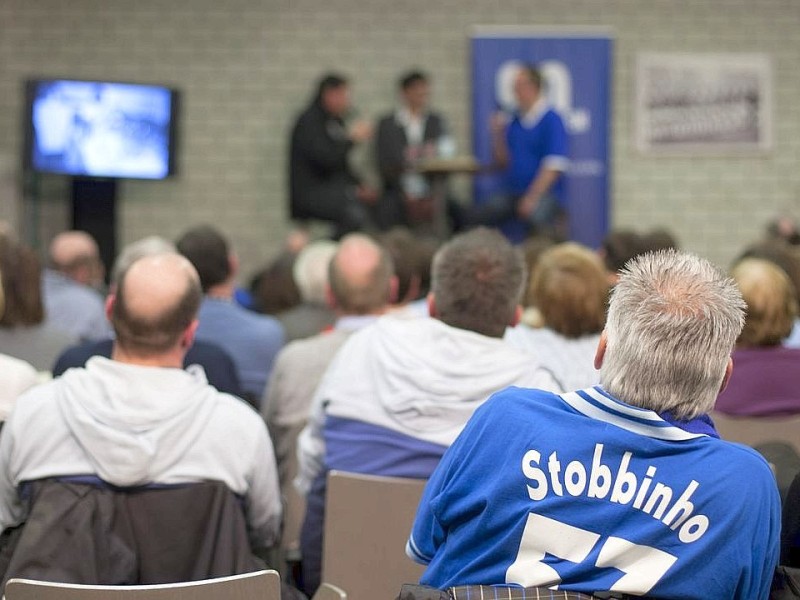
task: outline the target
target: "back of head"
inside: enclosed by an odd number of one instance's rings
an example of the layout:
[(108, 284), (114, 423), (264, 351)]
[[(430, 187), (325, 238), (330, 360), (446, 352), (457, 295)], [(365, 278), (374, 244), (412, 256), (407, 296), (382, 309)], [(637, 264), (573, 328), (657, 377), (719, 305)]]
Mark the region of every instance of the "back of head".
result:
[(622, 270), (628, 261), (640, 254), (642, 249), (642, 238), (636, 233), (629, 230), (617, 230), (609, 233), (604, 239), (600, 248), (600, 253), (605, 263), (607, 270), (611, 273), (618, 272)]
[(421, 261), (419, 255), (419, 246), (414, 236), (409, 229), (402, 227), (396, 227), (379, 236), (379, 243), (390, 253), (398, 283), (397, 293), (399, 302), (408, 302), (419, 298), (422, 277), (421, 268)]
[(337, 243), (326, 240), (321, 240), (312, 243), (303, 248), (297, 256), (293, 265), (293, 277), (303, 302), (320, 305), (325, 305), (328, 282), (329, 264), (337, 248)]
[(158, 236), (150, 236), (133, 242), (125, 246), (116, 258), (111, 273), (111, 284), (116, 286), (122, 273), (128, 269), (134, 262), (143, 257), (161, 254), (172, 254), (177, 253), (177, 249), (172, 243), (165, 239)]
[(98, 247), (96, 242), (92, 236), (85, 232), (76, 230), (74, 231), (67, 231), (57, 234), (50, 243), (48, 252), (50, 267), (66, 274), (82, 283), (90, 283), (99, 278), (102, 273)]
[(132, 263), (130, 267), (120, 274), (111, 319), (116, 336), (116, 343), (129, 354), (140, 357), (154, 357), (172, 350), (179, 342), (182, 335), (196, 318), (202, 296), (198, 275), (189, 261), (178, 254), (160, 254), (142, 258)]
[(28, 246), (19, 242), (9, 231), (0, 232), (0, 288), (2, 288), (3, 308), (0, 312), (0, 326), (9, 327), (37, 325), (44, 320), (44, 310), (41, 293), (41, 264), (35, 252)]
[(574, 243), (563, 243), (552, 248), (543, 253), (531, 278), (528, 295), (542, 315), (545, 325), (567, 338), (576, 338), (584, 335), (600, 333), (604, 326), (609, 287), (604, 268), (598, 256), (589, 249)]
[[(526, 267), (526, 272), (530, 278), (533, 274), (540, 258), (546, 251), (558, 243), (552, 236), (544, 234), (538, 234), (528, 237), (522, 245), (522, 250)], [(530, 292), (530, 286), (523, 295), (523, 305), (526, 307), (533, 307), (535, 303), (532, 298)]]
[(789, 278), (780, 268), (767, 260), (747, 258), (736, 264), (732, 272), (733, 278), (740, 290), (747, 307), (745, 325), (736, 343), (741, 347), (778, 346), (788, 336), (792, 329), (797, 312), (797, 300)]
[(674, 235), (666, 229), (662, 228), (656, 228), (641, 236), (640, 237), (640, 252), (654, 252), (660, 250), (674, 249), (675, 250), (679, 249), (679, 245)]
[(601, 370), (601, 381), (606, 390), (627, 403), (661, 413), (669, 410), (677, 419), (691, 419), (712, 409), (720, 389), (731, 352), (744, 323), (744, 303), (735, 283), (707, 261), (687, 253), (668, 250), (641, 255), (632, 260), (622, 272), (618, 283), (612, 291), (606, 326), (607, 346)]
[(792, 284), (796, 297), (800, 300), (800, 251), (794, 246), (780, 240), (774, 239), (761, 242), (748, 247), (736, 260), (737, 263), (743, 259), (748, 258), (752, 258), (766, 260), (774, 264), (785, 272)]
[(478, 228), (455, 237), (438, 251), (434, 259), (432, 271), (432, 290), (435, 300), (437, 318), (449, 325), (493, 337), (502, 337), (507, 326), (512, 322), (521, 295), (524, 278), (524, 263), (521, 256), (499, 232), (483, 228)]
[(210, 288), (226, 282), (231, 274), (230, 268), (229, 245), (225, 238), (214, 227), (203, 225), (191, 229), (183, 234), (176, 244), (178, 251), (189, 260), (196, 270), (199, 276), (203, 292), (207, 293)]
[(387, 251), (370, 238), (362, 234), (351, 234), (343, 237), (336, 252), (330, 263), (329, 274), (330, 289), (338, 311), (344, 314), (363, 315), (382, 312), (391, 300), (394, 271), (392, 261)]

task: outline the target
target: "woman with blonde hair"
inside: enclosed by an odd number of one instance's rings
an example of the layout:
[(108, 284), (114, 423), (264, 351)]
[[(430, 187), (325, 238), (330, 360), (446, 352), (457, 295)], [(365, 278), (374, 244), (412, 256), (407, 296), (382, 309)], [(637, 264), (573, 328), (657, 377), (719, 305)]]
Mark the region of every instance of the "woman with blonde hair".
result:
[(579, 244), (570, 242), (556, 245), (543, 253), (532, 273), (527, 294), (540, 313), (543, 327), (535, 328), (521, 324), (506, 333), (506, 342), (536, 355), (544, 367), (550, 369), (566, 390), (581, 389), (599, 383), (599, 375), (593, 365), (594, 356), (605, 321), (609, 284), (603, 264), (596, 254)]
[(782, 343), (791, 331), (798, 312), (798, 304), (795, 291), (786, 273), (774, 263), (762, 259), (746, 258), (737, 263), (733, 269), (732, 276), (738, 286), (747, 305), (746, 321), (733, 354), (734, 370), (726, 388), (717, 400), (715, 410), (725, 414), (756, 416), (776, 416), (800, 413), (800, 349), (784, 347)]

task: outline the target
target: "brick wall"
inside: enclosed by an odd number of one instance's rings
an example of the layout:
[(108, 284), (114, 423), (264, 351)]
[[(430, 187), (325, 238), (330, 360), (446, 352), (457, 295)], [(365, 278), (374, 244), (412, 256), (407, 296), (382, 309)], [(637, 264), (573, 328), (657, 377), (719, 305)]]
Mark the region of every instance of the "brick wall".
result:
[[(461, 149), (470, 147), (468, 36), (473, 24), (600, 25), (612, 27), (615, 36), (613, 142), (613, 225), (672, 228), (686, 247), (725, 264), (779, 209), (800, 213), (800, 77), (796, 76), (800, 44), (800, 4), (795, 0), (627, 0), (496, 1), (484, 0), (329, 0), (172, 0), (70, 0), (1, 0), (0, 13), (0, 218), (9, 220), (39, 242), (66, 225), (65, 181), (57, 177), (40, 178), (41, 204), (32, 207), (21, 204), (19, 161), (22, 80), (34, 76), (63, 76), (171, 83), (184, 91), (180, 176), (168, 182), (124, 182), (121, 191), (121, 243), (155, 232), (172, 238), (190, 224), (211, 221), (233, 236), (246, 273), (274, 253), (286, 231), (285, 200), (286, 138), (293, 116), (307, 100), (314, 79), (325, 69), (338, 68), (355, 77), (355, 100), (363, 116), (377, 115), (392, 105), (395, 75), (413, 65), (430, 71), (435, 79), (435, 105), (448, 116)], [(775, 151), (761, 157), (654, 158), (638, 155), (633, 144), (633, 91), (636, 54), (643, 51), (768, 52), (773, 60), (775, 88)]]

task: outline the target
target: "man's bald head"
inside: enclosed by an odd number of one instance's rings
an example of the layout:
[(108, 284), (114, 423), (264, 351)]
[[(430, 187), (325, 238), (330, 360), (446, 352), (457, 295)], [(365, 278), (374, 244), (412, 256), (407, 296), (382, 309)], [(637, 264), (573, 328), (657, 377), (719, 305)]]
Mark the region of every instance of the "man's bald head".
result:
[(51, 267), (66, 274), (81, 283), (88, 284), (94, 283), (100, 273), (100, 263), (98, 246), (95, 240), (88, 233), (81, 231), (66, 231), (55, 236), (49, 245), (49, 262)]
[(160, 254), (142, 258), (136, 261), (120, 276), (111, 314), (112, 324), (116, 334), (117, 344), (127, 352), (140, 355), (153, 356), (174, 349), (179, 343), (183, 334), (195, 320), (202, 297), (199, 278), (192, 264), (185, 257), (175, 254)]
[(337, 309), (344, 314), (362, 315), (378, 312), (385, 308), (391, 300), (394, 271), (392, 261), (386, 250), (370, 238), (362, 234), (351, 234), (342, 238), (336, 253), (330, 263), (329, 277), (331, 290)]

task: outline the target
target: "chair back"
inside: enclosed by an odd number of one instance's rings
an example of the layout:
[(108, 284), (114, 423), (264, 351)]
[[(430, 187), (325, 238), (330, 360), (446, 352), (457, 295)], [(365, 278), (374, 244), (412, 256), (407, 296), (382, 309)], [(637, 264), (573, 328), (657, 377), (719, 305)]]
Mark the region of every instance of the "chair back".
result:
[(251, 553), (244, 514), (240, 502), (223, 482), (212, 481), (180, 486), (127, 489), (112, 488), (98, 481), (84, 482), (45, 479), (29, 483), (30, 510), (25, 524), (12, 533), (9, 542), (0, 555), (0, 571), (4, 579), (20, 578), (78, 584), (119, 585), (159, 584), (202, 580), (258, 571), (263, 565)]
[(718, 432), (723, 439), (741, 443), (752, 447), (769, 442), (785, 442), (793, 447), (800, 454), (800, 416), (782, 417), (744, 417), (728, 415), (712, 411), (711, 416)]
[(5, 600), (253, 600), (280, 600), (280, 581), (279, 574), (271, 569), (233, 576), (185, 583), (133, 586), (106, 586), (57, 583), (22, 579), (11, 579), (5, 586)]
[(326, 583), (322, 583), (313, 596), (311, 600), (347, 600), (347, 594), (341, 589), (331, 584)]
[(403, 583), (417, 582), (425, 569), (405, 556), (405, 547), (426, 480), (374, 476), (332, 471), (328, 475), (322, 570), (322, 581), (328, 582), (344, 590), (350, 600), (372, 600), (380, 598), (395, 598)]

